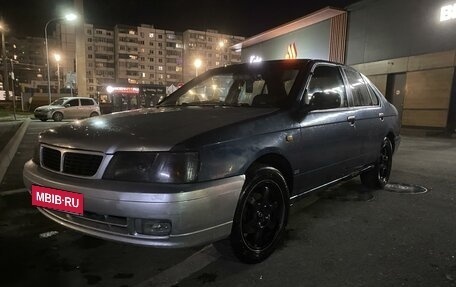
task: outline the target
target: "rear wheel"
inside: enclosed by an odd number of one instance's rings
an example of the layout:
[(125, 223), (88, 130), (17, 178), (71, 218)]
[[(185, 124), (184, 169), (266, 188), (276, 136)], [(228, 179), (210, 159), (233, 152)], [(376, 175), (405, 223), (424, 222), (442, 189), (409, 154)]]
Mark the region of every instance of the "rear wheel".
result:
[(90, 117), (94, 117), (100, 115), (96, 112), (92, 112), (90, 115)]
[(253, 168), (249, 174), (245, 185), (235, 214), (231, 236), (231, 245), (236, 256), (242, 261), (248, 263), (257, 263), (262, 261), (268, 257), (274, 250), (282, 238), (287, 221), (289, 208), (289, 194), (286, 182), (283, 176), (276, 168), (260, 165)]
[(360, 175), (362, 183), (367, 187), (373, 189), (382, 189), (387, 183), (389, 179), (391, 171), (392, 163), (392, 154), (393, 154), (391, 141), (385, 137), (382, 143), (379, 156), (375, 165), (373, 169), (365, 172)]
[(55, 122), (59, 122), (62, 121), (63, 117), (63, 114), (60, 112), (55, 112), (52, 117)]

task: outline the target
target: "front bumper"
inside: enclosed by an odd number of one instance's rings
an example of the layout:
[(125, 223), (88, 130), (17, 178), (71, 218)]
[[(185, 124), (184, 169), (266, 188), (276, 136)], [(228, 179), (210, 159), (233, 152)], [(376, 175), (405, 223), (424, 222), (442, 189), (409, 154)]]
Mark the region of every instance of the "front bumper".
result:
[[(78, 216), (42, 208), (37, 208), (47, 217), (67, 227), (87, 234), (105, 239), (134, 244), (162, 247), (183, 247), (196, 246), (226, 238), (230, 234), (233, 218), (241, 190), (245, 180), (244, 175), (207, 182), (188, 184), (154, 184), (130, 182), (123, 182), (95, 179), (82, 179), (54, 173), (43, 169), (30, 160), (24, 165), (23, 178), (25, 186), (30, 192), (32, 184), (81, 193), (84, 195), (84, 216)], [(139, 219), (150, 219), (171, 222), (171, 233), (166, 236), (153, 236), (136, 233), (134, 221)]]
[(51, 115), (52, 113), (51, 111), (45, 112), (47, 111), (35, 111), (34, 113), (34, 117), (38, 119), (51, 119)]

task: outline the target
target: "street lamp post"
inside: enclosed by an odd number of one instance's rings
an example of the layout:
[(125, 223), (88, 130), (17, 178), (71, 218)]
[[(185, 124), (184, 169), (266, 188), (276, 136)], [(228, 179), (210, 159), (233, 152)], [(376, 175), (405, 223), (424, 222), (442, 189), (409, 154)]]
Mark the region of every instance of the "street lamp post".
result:
[(9, 100), (9, 84), (7, 66), (7, 59), (6, 55), (5, 38), (4, 33), (6, 29), (6, 28), (4, 24), (0, 23), (0, 27), (2, 44), (2, 51), (3, 71), (3, 82), (5, 93), (5, 99), (8, 100)]
[(73, 21), (77, 19), (77, 15), (72, 13), (71, 13), (69, 14), (68, 14), (63, 17), (55, 18), (50, 20), (46, 23), (44, 31), (45, 33), (45, 38), (46, 58), (47, 68), (48, 86), (48, 90), (49, 104), (51, 103), (51, 99), (50, 80), (50, 76), (49, 57), (48, 41), (47, 34), (47, 28), (50, 23), (55, 21), (62, 20)]
[(194, 62), (195, 70), (196, 78), (198, 75), (198, 68), (201, 67), (202, 63), (202, 62), (198, 57)]
[(54, 54), (54, 57), (57, 63), (57, 69), (58, 85), (58, 96), (60, 99), (60, 91), (61, 87), (60, 82), (60, 63), (59, 65), (61, 58), (60, 54)]
[(14, 68), (13, 59), (10, 59), (11, 65), (11, 73), (12, 85), (11, 89), (13, 102), (13, 112), (14, 120), (16, 120), (16, 98), (14, 88), (14, 83), (15, 79), (14, 72)]

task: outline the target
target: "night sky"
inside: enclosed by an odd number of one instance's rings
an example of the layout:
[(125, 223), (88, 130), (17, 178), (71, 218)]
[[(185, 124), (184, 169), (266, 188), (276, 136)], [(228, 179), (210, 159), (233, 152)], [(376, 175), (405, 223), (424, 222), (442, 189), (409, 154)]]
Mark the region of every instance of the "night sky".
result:
[[(116, 24), (122, 24), (137, 25), (142, 23), (153, 25), (157, 28), (181, 31), (188, 29), (195, 29), (199, 30), (214, 29), (222, 33), (232, 34), (242, 36), (249, 37), (305, 15), (326, 6), (343, 7), (358, 1), (356, 0), (320, 0), (316, 1), (304, 0), (277, 0), (270, 3), (266, 1), (226, 0), (197, 1), (185, 0), (97, 0), (84, 0), (84, 6), (86, 23), (91, 23), (101, 27), (111, 28)], [(20, 36), (43, 36), (45, 23), (49, 20), (63, 14), (65, 10), (72, 7), (73, 0), (0, 0), (0, 14), (9, 27), (11, 35)]]

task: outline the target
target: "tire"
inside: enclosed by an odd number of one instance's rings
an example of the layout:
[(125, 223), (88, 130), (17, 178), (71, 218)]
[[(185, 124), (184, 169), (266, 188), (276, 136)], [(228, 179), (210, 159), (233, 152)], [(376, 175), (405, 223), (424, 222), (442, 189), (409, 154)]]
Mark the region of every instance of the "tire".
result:
[(361, 174), (361, 182), (367, 187), (371, 189), (383, 189), (389, 180), (392, 164), (392, 159), (393, 153), (391, 141), (385, 137), (383, 140), (380, 150), (380, 153), (374, 168)]
[(55, 112), (52, 117), (52, 118), (55, 122), (59, 122), (62, 121), (63, 118), (63, 114), (60, 112)]
[(43, 122), (46, 122), (48, 120), (46, 119), (39, 119)]
[(247, 180), (244, 185), (234, 217), (232, 230), (230, 238), (231, 246), (236, 256), (243, 262), (251, 264), (261, 262), (271, 255), (281, 240), (288, 220), (289, 204), (289, 193), (286, 181), (282, 175), (277, 169), (263, 165), (257, 165), (250, 170), (252, 171), (247, 173)]
[(96, 112), (92, 112), (90, 115), (90, 117), (93, 117), (98, 116), (100, 115)]

